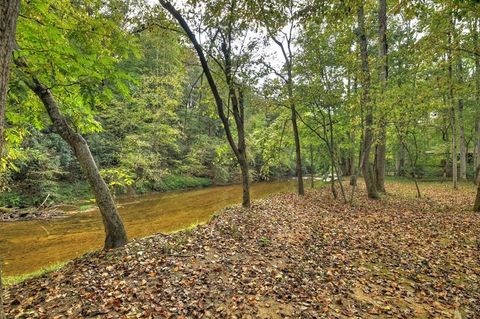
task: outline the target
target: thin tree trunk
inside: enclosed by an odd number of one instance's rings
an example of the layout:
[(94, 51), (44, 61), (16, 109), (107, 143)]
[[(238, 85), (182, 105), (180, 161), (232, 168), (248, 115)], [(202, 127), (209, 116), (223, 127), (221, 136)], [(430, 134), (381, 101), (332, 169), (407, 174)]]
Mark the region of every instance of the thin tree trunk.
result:
[(236, 98), (236, 95), (230, 97), (235, 98), (232, 102), (232, 106), (236, 120), (237, 129), (238, 137), (238, 150), (239, 156), (238, 160), (241, 168), (242, 180), (243, 191), (242, 202), (242, 207), (247, 208), (251, 207), (250, 193), (249, 172), (249, 168), (247, 155), (246, 150), (246, 144), (244, 126), (244, 97), (242, 89), (239, 89), (238, 98)]
[(6, 319), (6, 318), (3, 307), (3, 293), (2, 276), (2, 261), (0, 258), (0, 319)]
[[(464, 181), (466, 180), (467, 162), (466, 158), (467, 154), (464, 123), (463, 117), (464, 103), (462, 98), (458, 98), (458, 115), (459, 131), (460, 165), (460, 180)], [(458, 70), (459, 86), (463, 85), (463, 71), (461, 59), (459, 59), (458, 64)]]
[(6, 318), (3, 307), (3, 292), (2, 275), (2, 260), (0, 257), (0, 319), (6, 319)]
[[(328, 107), (329, 127), (329, 151), (331, 159), (331, 190), (333, 195), (336, 200), (338, 196), (337, 193), (335, 186), (335, 173), (336, 169), (334, 151), (333, 126), (330, 107)], [(338, 178), (338, 173), (337, 176)]]
[(250, 197), (249, 186), (249, 174), (248, 163), (246, 157), (247, 156), (242, 156), (242, 160), (240, 160), (240, 164), (242, 177), (242, 188), (243, 192), (242, 201), (242, 206), (245, 208), (249, 208), (251, 204)]
[[(350, 152), (350, 158), (349, 162), (350, 166), (350, 185), (352, 186), (356, 184), (356, 160), (354, 146), (354, 142), (352, 142), (352, 148)], [(353, 131), (352, 134), (352, 138), (350, 138), (354, 141), (355, 140), (354, 133)]]
[(458, 175), (457, 160), (457, 145), (456, 114), (454, 103), (453, 78), (452, 55), (452, 35), (454, 27), (453, 18), (451, 15), (450, 20), (450, 28), (448, 32), (448, 47), (447, 52), (448, 74), (448, 78), (450, 110), (450, 117), (452, 133), (451, 145), (452, 153), (452, 176), (453, 188), (455, 189), (459, 188), (457, 184), (458, 180), (457, 173)]
[[(355, 124), (354, 126), (352, 122), (351, 129), (349, 134), (350, 142), (350, 149), (349, 154), (350, 158), (349, 163), (350, 161), (350, 185), (352, 186), (356, 185), (357, 177), (356, 167), (355, 146), (355, 137), (356, 133)], [(353, 84), (353, 92), (356, 92), (357, 88), (356, 79), (354, 79)], [(350, 79), (349, 77), (348, 86), (348, 97), (350, 97)]]
[(417, 194), (417, 198), (421, 198), (421, 193), (419, 187), (416, 173), (414, 171), (413, 176), (416, 188)]
[[(386, 0), (378, 0), (379, 8), (379, 14), (378, 18), (379, 22), (378, 38), (379, 52), (379, 58), (381, 62), (380, 72), (381, 90), (382, 96), (386, 87), (388, 76), (388, 55), (387, 30), (387, 7)], [(383, 112), (379, 121), (380, 126), (379, 135), (379, 141), (376, 146), (375, 151), (375, 181), (377, 190), (381, 192), (385, 192), (385, 176), (386, 154), (386, 144), (387, 138), (385, 113), (384, 115)]]
[(303, 175), (302, 170), (301, 150), (300, 141), (297, 123), (297, 118), (295, 106), (293, 102), (291, 102), (291, 116), (294, 138), (295, 143), (296, 165), (296, 172), (297, 178), (298, 194), (300, 195), (304, 195)]
[(397, 151), (396, 158), (396, 162), (395, 175), (398, 176), (404, 176), (405, 159), (404, 148), (403, 144), (400, 144), (399, 146), (399, 150)]
[(66, 119), (61, 113), (55, 100), (49, 89), (44, 85), (40, 83), (37, 79), (33, 79), (33, 83), (29, 83), (30, 87), (43, 103), (55, 128), (59, 134), (70, 146), (82, 169), (83, 170), (95, 196), (97, 204), (101, 213), (106, 235), (104, 249), (109, 249), (124, 246), (127, 242), (127, 235), (121, 218), (117, 211), (117, 208), (107, 185), (101, 176), (89, 148), (87, 143), (81, 134), (77, 133), (71, 128)]
[(297, 113), (294, 100), (293, 87), (293, 56), (291, 48), (292, 44), (292, 40), (291, 36), (293, 28), (293, 20), (290, 23), (290, 36), (286, 36), (286, 46), (267, 30), (267, 32), (270, 37), (278, 46), (281, 50), (284, 60), (287, 73), (286, 77), (282, 76), (283, 81), (284, 80), (287, 87), (289, 105), (291, 112), (291, 118), (295, 145), (296, 165), (296, 170), (298, 193), (300, 195), (304, 195), (304, 189), (302, 168), (301, 147), (297, 122)]
[(373, 170), (370, 161), (371, 148), (373, 141), (373, 111), (370, 99), (370, 75), (368, 57), (368, 53), (367, 40), (365, 30), (365, 21), (363, 1), (358, 8), (357, 14), (358, 16), (358, 26), (357, 33), (360, 50), (360, 54), (362, 65), (362, 90), (361, 103), (365, 112), (365, 126), (363, 140), (362, 164), (361, 167), (367, 190), (368, 197), (374, 199), (379, 198), (374, 178)]
[(446, 181), (448, 176), (448, 172), (450, 159), (450, 154), (449, 150), (447, 150), (445, 156), (445, 163), (443, 169), (442, 179), (442, 183)]
[(458, 106), (458, 115), (459, 129), (460, 157), (460, 180), (464, 181), (466, 180), (467, 162), (466, 158), (467, 154), (465, 135), (465, 131), (463, 123), (463, 99), (459, 99)]
[(314, 145), (310, 144), (310, 165), (311, 183), (311, 187), (313, 190), (314, 186), (314, 170), (313, 153), (313, 146)]
[(337, 192), (335, 186), (335, 172), (334, 161), (332, 157), (331, 166), (331, 190), (335, 200), (336, 199), (338, 198)]
[[(474, 42), (476, 55), (475, 56), (475, 78), (476, 88), (475, 101), (477, 106), (476, 109), (476, 132), (475, 159), (475, 168), (480, 167), (480, 46), (479, 41), (478, 30), (480, 27), (480, 20), (478, 17), (475, 21), (475, 24), (473, 28), (474, 32)], [(477, 173), (474, 177), (474, 181), (480, 185), (480, 169), (475, 170)]]
[[(336, 174), (344, 202), (347, 203), (346, 195), (343, 186), (341, 176), (342, 175), (339, 169), (339, 165), (337, 165), (337, 160), (335, 148), (334, 137), (334, 129), (332, 117), (332, 111), (330, 107), (328, 109), (329, 131), (330, 132), (329, 137), (329, 152), (331, 157), (332, 171), (332, 181), (336, 180), (334, 179), (334, 173)], [(333, 185), (332, 191), (336, 200), (337, 196), (337, 193), (333, 182), (332, 187)]]

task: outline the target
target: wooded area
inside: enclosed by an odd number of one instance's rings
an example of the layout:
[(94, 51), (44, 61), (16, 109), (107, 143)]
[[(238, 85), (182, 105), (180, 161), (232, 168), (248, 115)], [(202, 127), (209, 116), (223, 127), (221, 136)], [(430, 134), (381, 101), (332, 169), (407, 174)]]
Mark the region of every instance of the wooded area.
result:
[(295, 177), (298, 196), (308, 196), (305, 181), (328, 183), (334, 202), (352, 209), (368, 201), (392, 201), (389, 179), (414, 183), (417, 203), (425, 203), (424, 183), (434, 181), (453, 189), (452, 197), (461, 196), (461, 187), (475, 187), (475, 197), (461, 199), (469, 211), (480, 212), (480, 2), (471, 0), (456, 1), (318, 0), (210, 0), (206, 1), (86, 0), (4, 0), (0, 5), (0, 97), (1, 213), (21, 212), (89, 200), (98, 206), (105, 232), (104, 249), (118, 248), (128, 244), (127, 232), (116, 202), (118, 197), (215, 185), (242, 183), (242, 212), (254, 211), (250, 188), (252, 183)]

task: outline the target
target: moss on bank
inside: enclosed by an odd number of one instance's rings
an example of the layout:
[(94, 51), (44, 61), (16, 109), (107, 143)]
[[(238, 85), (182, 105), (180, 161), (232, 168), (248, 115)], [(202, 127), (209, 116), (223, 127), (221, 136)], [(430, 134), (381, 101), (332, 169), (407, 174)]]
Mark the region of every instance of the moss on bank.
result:
[(67, 264), (67, 262), (61, 262), (50, 265), (49, 265), (38, 270), (33, 272), (15, 276), (7, 276), (2, 278), (2, 279), (4, 286), (9, 286), (17, 284), (25, 281), (29, 279), (40, 277), (51, 272), (58, 270)]

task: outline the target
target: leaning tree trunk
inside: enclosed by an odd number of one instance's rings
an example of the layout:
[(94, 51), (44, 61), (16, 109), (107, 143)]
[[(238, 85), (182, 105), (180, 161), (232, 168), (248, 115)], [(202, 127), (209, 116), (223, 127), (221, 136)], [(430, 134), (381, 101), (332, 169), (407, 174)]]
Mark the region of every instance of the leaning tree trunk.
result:
[[(241, 167), (243, 183), (243, 207), (250, 207), (250, 202), (248, 174), (248, 163), (246, 155), (246, 146), (244, 142), (243, 149), (240, 140), (237, 146), (234, 140), (230, 126), (229, 120), (226, 114), (223, 100), (221, 96), (215, 80), (213, 76), (203, 50), (187, 22), (179, 11), (167, 0), (160, 0), (160, 5), (172, 15), (186, 34), (193, 46), (196, 52), (215, 101), (217, 111), (223, 126), (227, 140), (238, 162)], [(243, 110), (238, 109), (234, 111), (234, 116), (237, 126), (237, 134), (244, 134), (244, 121)], [(229, 83), (229, 94), (232, 99), (232, 95), (233, 81)], [(227, 71), (227, 76), (230, 76)]]
[(358, 17), (358, 26), (357, 33), (360, 50), (360, 54), (362, 66), (362, 91), (361, 102), (362, 106), (365, 111), (365, 126), (363, 140), (363, 147), (361, 167), (367, 190), (368, 197), (374, 199), (379, 198), (374, 178), (373, 170), (370, 161), (371, 148), (373, 141), (373, 111), (370, 100), (370, 75), (368, 57), (368, 53), (367, 40), (365, 30), (365, 19), (363, 1), (359, 6), (357, 11)]
[(48, 88), (37, 80), (34, 79), (30, 87), (40, 99), (44, 105), (55, 128), (59, 134), (71, 147), (95, 195), (96, 201), (101, 213), (106, 235), (104, 249), (109, 249), (124, 246), (127, 242), (127, 235), (122, 221), (107, 185), (101, 176), (89, 148), (87, 143), (81, 134), (74, 131), (67, 122), (67, 121), (60, 111), (57, 104)]
[[(4, 140), (4, 133), (6, 104), (6, 100), (8, 89), (8, 81), (9, 77), (12, 51), (13, 51), (17, 19), (20, 5), (20, 0), (2, 0), (0, 6), (0, 162), (2, 159)], [(1, 263), (0, 266), (0, 319), (6, 319), (3, 308), (3, 292), (1, 276)]]
[[(387, 32), (387, 9), (386, 0), (379, 0), (379, 13), (378, 17), (379, 23), (378, 41), (379, 51), (379, 58), (381, 62), (380, 72), (381, 90), (382, 94), (384, 93), (388, 76), (388, 48), (386, 32)], [(384, 115), (383, 111), (379, 122), (380, 126), (379, 142), (377, 144), (375, 150), (375, 181), (377, 190), (381, 192), (385, 192), (385, 177), (386, 155), (386, 144), (387, 138), (385, 113)]]

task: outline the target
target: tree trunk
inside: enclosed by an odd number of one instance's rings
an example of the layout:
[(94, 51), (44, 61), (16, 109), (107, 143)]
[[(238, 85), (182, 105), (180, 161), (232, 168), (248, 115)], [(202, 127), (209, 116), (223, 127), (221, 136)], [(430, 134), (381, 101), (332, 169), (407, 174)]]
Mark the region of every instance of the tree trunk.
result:
[(295, 143), (296, 165), (296, 172), (297, 178), (298, 194), (300, 195), (304, 195), (303, 175), (302, 171), (301, 150), (300, 141), (297, 123), (297, 118), (295, 106), (292, 102), (291, 104), (291, 116), (294, 138)]
[(448, 176), (449, 164), (451, 158), (450, 154), (449, 149), (447, 149), (445, 154), (445, 158), (443, 168), (442, 179), (442, 183), (446, 181)]
[[(242, 179), (242, 187), (243, 191), (242, 202), (242, 207), (247, 208), (249, 208), (251, 204), (250, 198), (249, 185), (249, 173), (248, 162), (246, 156), (242, 156), (242, 159), (239, 161), (241, 169)], [(246, 153), (241, 153), (244, 154)]]
[(6, 100), (8, 88), (8, 83), (12, 53), (14, 45), (16, 26), (20, 4), (20, 0), (2, 0), (0, 6), (0, 159), (2, 155), (4, 142), (4, 125), (6, 106)]
[[(476, 109), (476, 134), (475, 157), (474, 155), (475, 163), (475, 168), (480, 167), (480, 47), (478, 34), (480, 26), (480, 20), (478, 17), (473, 28), (474, 32), (474, 42), (476, 55), (475, 56), (475, 76), (476, 90), (475, 101), (477, 106)], [(478, 172), (474, 177), (474, 181), (477, 183), (480, 183), (480, 175)], [(480, 172), (480, 169), (475, 171)]]
[(399, 149), (396, 155), (395, 175), (398, 176), (404, 176), (405, 166), (405, 152), (403, 144), (399, 144)]
[[(217, 86), (202, 48), (188, 24), (179, 11), (167, 0), (160, 0), (161, 6), (171, 14), (179, 24), (186, 34), (193, 46), (196, 52), (215, 101), (218, 115), (221, 121), (229, 144), (241, 168), (242, 182), (244, 188), (242, 205), (245, 207), (250, 207), (250, 202), (248, 174), (248, 163), (246, 153), (246, 148), (244, 136), (244, 114), (242, 105), (238, 106), (232, 105), (235, 120), (239, 137), (238, 144), (235, 143), (228, 118), (225, 113), (224, 103)], [(229, 96), (232, 102), (237, 99), (234, 92), (233, 78), (228, 78), (233, 76), (227, 68), (233, 67), (229, 60), (224, 71), (227, 78), (227, 82), (229, 86)], [(228, 49), (222, 45), (222, 50), (226, 59), (230, 58)], [(241, 104), (244, 102), (238, 102)]]
[(467, 154), (466, 146), (465, 131), (463, 121), (463, 99), (459, 99), (458, 104), (458, 115), (459, 129), (460, 157), (460, 180), (464, 181), (466, 180), (467, 164), (467, 158), (466, 160)]
[(368, 57), (368, 53), (367, 40), (365, 30), (365, 20), (363, 2), (359, 6), (357, 11), (358, 19), (358, 26), (357, 33), (360, 50), (360, 54), (362, 65), (361, 79), (362, 89), (361, 104), (365, 112), (365, 126), (363, 140), (363, 147), (361, 167), (367, 190), (368, 197), (374, 199), (379, 198), (374, 178), (373, 170), (370, 161), (371, 148), (373, 141), (373, 112), (370, 100), (370, 75)]
[[(381, 89), (382, 97), (386, 87), (388, 75), (388, 46), (386, 33), (387, 31), (387, 9), (386, 0), (378, 0), (379, 8), (379, 13), (378, 17), (379, 25), (378, 35), (379, 55), (379, 60), (381, 61), (380, 72)], [(380, 126), (379, 135), (379, 140), (376, 146), (375, 153), (375, 181), (377, 190), (381, 192), (385, 192), (385, 183), (386, 149), (386, 143), (387, 139), (386, 134), (386, 121), (384, 112), (383, 111), (379, 122)]]
[(314, 145), (310, 144), (310, 165), (311, 183), (311, 187), (313, 190), (314, 186), (314, 170), (313, 153), (313, 146)]
[[(477, 192), (475, 201), (474, 206), (474, 211), (476, 212), (480, 212), (480, 183), (478, 183), (477, 186)], [(480, 164), (477, 168), (478, 171), (480, 171)]]
[(6, 318), (3, 307), (3, 293), (2, 276), (2, 259), (0, 259), (0, 319), (6, 319)]
[[(355, 152), (353, 148), (350, 153), (350, 157), (349, 161), (350, 167), (350, 185), (352, 186), (356, 184), (356, 161)], [(354, 144), (355, 143), (352, 143), (352, 148)]]
[[(459, 131), (460, 165), (460, 180), (464, 181), (466, 180), (467, 164), (467, 158), (466, 160), (467, 154), (464, 123), (463, 117), (464, 103), (462, 98), (458, 98), (458, 117)], [(463, 84), (463, 74), (462, 62), (459, 58), (458, 65), (458, 71), (459, 85), (462, 86)]]
[(294, 101), (293, 91), (292, 60), (292, 56), (284, 53), (285, 58), (287, 67), (287, 83), (288, 95), (291, 112), (291, 118), (294, 138), (296, 159), (296, 170), (298, 193), (300, 195), (304, 195), (303, 173), (302, 171), (301, 148), (299, 135), (297, 121), (297, 113)]
[(40, 99), (44, 105), (55, 128), (61, 137), (69, 144), (73, 151), (83, 170), (95, 196), (97, 204), (101, 213), (106, 235), (104, 249), (109, 249), (124, 246), (127, 242), (127, 237), (125, 229), (107, 185), (101, 176), (87, 144), (82, 135), (74, 131), (60, 111), (57, 104), (48, 88), (35, 79), (32, 84), (28, 84), (34, 92)]
[(454, 103), (453, 77), (452, 56), (452, 35), (454, 27), (453, 16), (450, 16), (450, 28), (448, 32), (448, 45), (447, 52), (448, 74), (448, 78), (450, 110), (450, 117), (452, 133), (451, 145), (452, 153), (452, 176), (453, 188), (455, 189), (459, 188), (457, 184), (458, 180), (457, 173), (458, 175), (457, 160), (457, 144), (456, 113)]
[[(16, 25), (20, 4), (20, 0), (2, 0), (0, 6), (0, 162), (3, 157), (4, 135), (5, 122), (6, 102), (11, 61), (14, 44)], [(3, 290), (1, 276), (1, 263), (0, 266), (0, 319), (6, 319), (3, 308)]]
[(242, 202), (242, 207), (246, 208), (250, 208), (251, 204), (250, 195), (249, 172), (248, 157), (247, 159), (246, 146), (245, 134), (244, 125), (244, 97), (242, 89), (238, 89), (238, 99), (235, 93), (234, 95), (235, 91), (233, 87), (233, 94), (232, 98), (236, 98), (232, 101), (232, 105), (234, 112), (234, 116), (236, 120), (237, 129), (238, 137), (238, 158), (239, 164), (241, 168), (242, 180), (243, 191)]

